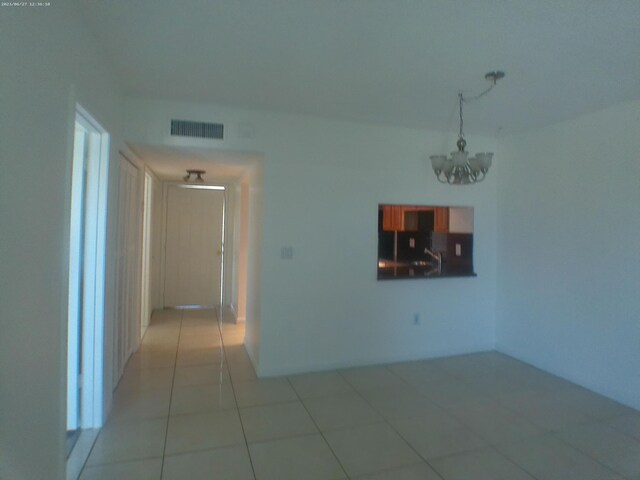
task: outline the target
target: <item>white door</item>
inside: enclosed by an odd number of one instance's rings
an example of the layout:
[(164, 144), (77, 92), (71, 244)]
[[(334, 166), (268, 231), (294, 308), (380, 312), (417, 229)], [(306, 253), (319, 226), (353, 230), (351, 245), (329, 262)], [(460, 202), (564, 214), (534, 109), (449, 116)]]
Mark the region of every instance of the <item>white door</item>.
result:
[(139, 275), (140, 259), (141, 211), (140, 170), (121, 154), (120, 159), (120, 176), (118, 206), (118, 232), (116, 304), (117, 305), (116, 320), (114, 324), (114, 372), (113, 385), (117, 385), (129, 357), (137, 348), (140, 337), (140, 284)]
[(224, 191), (169, 185), (167, 192), (164, 307), (194, 305), (215, 306), (221, 303), (221, 273), (223, 245)]

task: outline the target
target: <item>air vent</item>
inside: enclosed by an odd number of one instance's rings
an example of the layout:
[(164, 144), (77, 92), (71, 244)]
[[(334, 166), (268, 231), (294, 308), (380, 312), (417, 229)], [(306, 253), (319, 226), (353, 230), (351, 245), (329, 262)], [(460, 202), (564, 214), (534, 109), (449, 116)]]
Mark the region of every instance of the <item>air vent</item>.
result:
[(180, 120), (171, 120), (171, 136), (195, 137), (200, 138), (219, 139), (223, 139), (223, 131), (224, 127), (223, 124), (215, 123), (210, 123), (190, 121)]

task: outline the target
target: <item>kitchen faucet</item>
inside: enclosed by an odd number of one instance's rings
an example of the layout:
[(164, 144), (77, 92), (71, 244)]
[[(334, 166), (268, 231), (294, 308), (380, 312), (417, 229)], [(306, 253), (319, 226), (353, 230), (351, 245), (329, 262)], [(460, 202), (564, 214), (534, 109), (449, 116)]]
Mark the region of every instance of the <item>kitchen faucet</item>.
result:
[(427, 248), (425, 246), (424, 253), (429, 255), (434, 259), (437, 261), (437, 268), (439, 273), (441, 272), (442, 266), (442, 256), (441, 252), (433, 252)]

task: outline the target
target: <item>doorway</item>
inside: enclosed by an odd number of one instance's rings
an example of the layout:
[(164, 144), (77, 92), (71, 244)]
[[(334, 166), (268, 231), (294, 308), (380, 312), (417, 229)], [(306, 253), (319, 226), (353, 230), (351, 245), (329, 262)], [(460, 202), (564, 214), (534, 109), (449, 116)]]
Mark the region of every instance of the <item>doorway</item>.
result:
[(104, 310), (108, 169), (109, 135), (91, 116), (88, 112), (78, 105), (76, 109), (72, 170), (71, 193), (69, 276), (67, 356), (67, 413), (66, 430), (68, 459), (77, 449), (77, 445), (86, 430), (100, 427), (102, 422)]
[(164, 307), (205, 306), (212, 307), (222, 305), (223, 299), (224, 231), (225, 215), (225, 186), (189, 185), (181, 185), (169, 184), (167, 188), (164, 299)]

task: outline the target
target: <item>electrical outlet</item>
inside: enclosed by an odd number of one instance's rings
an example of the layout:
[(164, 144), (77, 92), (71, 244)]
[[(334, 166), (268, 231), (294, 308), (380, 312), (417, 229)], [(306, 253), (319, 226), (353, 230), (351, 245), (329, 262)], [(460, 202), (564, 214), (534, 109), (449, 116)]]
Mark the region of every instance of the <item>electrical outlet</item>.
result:
[(281, 247), (281, 256), (280, 254), (281, 259), (285, 259), (289, 260), (293, 258), (293, 247), (289, 246), (285, 246)]
[(414, 315), (414, 319), (413, 321), (414, 325), (419, 325), (420, 323), (420, 315), (419, 313), (415, 313)]
[(455, 252), (456, 256), (461, 256), (461, 244), (457, 243), (455, 245)]

